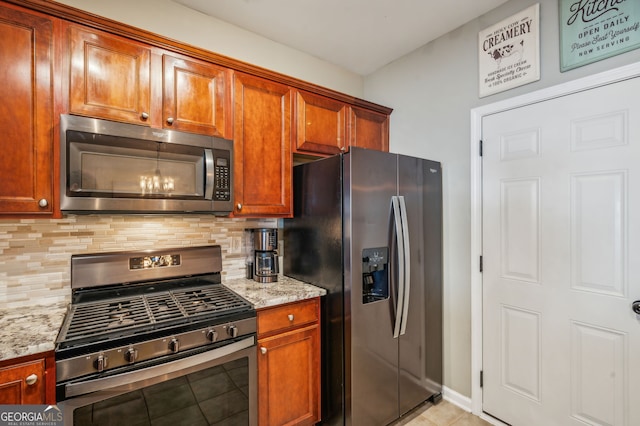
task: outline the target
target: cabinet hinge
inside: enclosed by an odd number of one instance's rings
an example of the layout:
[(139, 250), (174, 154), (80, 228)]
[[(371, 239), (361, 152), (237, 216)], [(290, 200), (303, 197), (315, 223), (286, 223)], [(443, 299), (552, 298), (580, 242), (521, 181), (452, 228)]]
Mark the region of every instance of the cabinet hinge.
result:
[(482, 157), (483, 155), (483, 142), (481, 139), (479, 142), (479, 156)]
[(483, 257), (482, 254), (479, 258), (479, 272), (483, 272)]
[(480, 387), (483, 388), (483, 372), (481, 369), (480, 374)]

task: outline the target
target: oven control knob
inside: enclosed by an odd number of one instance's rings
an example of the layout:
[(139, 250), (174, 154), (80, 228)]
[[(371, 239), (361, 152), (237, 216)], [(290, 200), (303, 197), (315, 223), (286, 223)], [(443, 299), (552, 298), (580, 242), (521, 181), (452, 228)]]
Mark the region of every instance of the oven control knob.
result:
[(180, 347), (179, 340), (176, 338), (172, 338), (169, 344), (169, 349), (174, 353), (180, 352), (179, 351)]
[(214, 342), (217, 340), (218, 336), (218, 332), (212, 329), (210, 329), (209, 331), (208, 329), (206, 336), (209, 341)]
[(104, 371), (107, 368), (108, 364), (108, 358), (107, 356), (103, 354), (99, 354), (98, 358), (96, 360), (95, 368), (100, 372)]
[(234, 325), (230, 325), (227, 330), (227, 331), (229, 335), (230, 336), (234, 338), (238, 336), (238, 328)]
[(137, 360), (138, 356), (138, 350), (132, 347), (131, 347), (124, 353), (124, 357), (126, 361), (130, 363), (134, 363)]

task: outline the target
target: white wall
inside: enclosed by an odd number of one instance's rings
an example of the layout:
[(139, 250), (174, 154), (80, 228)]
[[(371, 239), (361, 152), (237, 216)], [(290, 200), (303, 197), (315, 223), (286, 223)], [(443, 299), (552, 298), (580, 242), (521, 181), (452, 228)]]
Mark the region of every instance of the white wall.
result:
[(640, 49), (563, 73), (559, 72), (559, 32), (557, 0), (540, 0), (541, 80), (506, 92), (480, 99), (478, 95), (478, 32), (536, 3), (531, 0), (512, 0), (507, 3), (382, 68), (365, 79), (364, 98), (394, 108), (390, 124), (390, 150), (437, 160), (443, 162), (444, 194), (444, 263), (445, 298), (444, 339), (444, 385), (466, 396), (471, 396), (471, 370), (470, 211), (470, 110), (475, 107), (540, 89), (627, 64), (640, 61)]
[(361, 76), (319, 59), (206, 15), (169, 0), (58, 0), (58, 2), (180, 41), (223, 55), (344, 93), (361, 98), (363, 93), (363, 80)]

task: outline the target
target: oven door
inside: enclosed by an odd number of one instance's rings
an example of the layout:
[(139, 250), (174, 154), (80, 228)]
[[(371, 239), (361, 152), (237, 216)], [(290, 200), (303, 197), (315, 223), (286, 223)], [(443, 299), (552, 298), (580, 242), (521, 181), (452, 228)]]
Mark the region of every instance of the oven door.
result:
[(151, 367), (108, 377), (64, 385), (68, 399), (57, 403), (63, 411), (64, 425), (110, 425), (121, 424), (152, 425), (157, 424), (180, 425), (211, 425), (216, 424), (257, 425), (257, 374), (255, 340), (253, 336), (213, 350)]

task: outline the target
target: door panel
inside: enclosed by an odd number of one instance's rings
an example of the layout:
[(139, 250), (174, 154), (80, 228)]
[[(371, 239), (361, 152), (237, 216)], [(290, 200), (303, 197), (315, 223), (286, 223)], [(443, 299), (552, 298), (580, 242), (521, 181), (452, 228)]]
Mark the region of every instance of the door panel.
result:
[(640, 267), (636, 260), (640, 255), (640, 177), (640, 105), (628, 94), (640, 91), (640, 78), (625, 81), (488, 116), (483, 119), (483, 369), (484, 373), (483, 410), (511, 424), (526, 425), (640, 424), (640, 406), (632, 401), (640, 401), (640, 364), (636, 362), (640, 347), (640, 318), (631, 311), (632, 302), (640, 298)]
[(234, 78), (234, 100), (235, 104), (234, 121), (234, 160), (235, 172), (234, 193), (236, 207), (233, 213), (234, 217), (260, 217), (265, 216), (290, 217), (293, 212), (291, 196), (292, 162), (291, 118), (292, 90), (288, 86), (237, 72)]
[(3, 137), (0, 143), (0, 182), (0, 214), (40, 214), (51, 215), (54, 206), (52, 181), (53, 175), (53, 109), (52, 76), (54, 20), (8, 7), (0, 7), (0, 56), (5, 64), (0, 71), (0, 97), (3, 101), (0, 106), (0, 113), (3, 118), (0, 128)]
[(71, 64), (69, 106), (71, 113), (139, 124), (145, 124), (154, 119), (150, 110), (150, 47), (122, 38), (92, 30), (71, 26), (69, 28)]
[(163, 126), (171, 129), (231, 138), (231, 90), (232, 78), (230, 70), (211, 64), (171, 55), (163, 55), (163, 80), (164, 88), (163, 115)]

